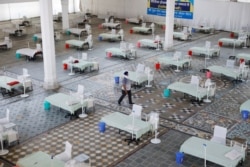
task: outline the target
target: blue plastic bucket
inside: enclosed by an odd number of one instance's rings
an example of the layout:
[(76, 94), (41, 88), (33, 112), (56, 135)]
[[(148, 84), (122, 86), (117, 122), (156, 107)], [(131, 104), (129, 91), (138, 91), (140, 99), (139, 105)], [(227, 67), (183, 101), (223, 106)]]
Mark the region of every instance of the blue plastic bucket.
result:
[(71, 33), (68, 29), (66, 32), (67, 35), (70, 35)]
[(33, 36), (32, 38), (35, 43), (38, 39), (37, 36)]
[(98, 124), (99, 128), (99, 132), (104, 133), (106, 128), (104, 127), (106, 126), (105, 122), (99, 122), (99, 126)]
[(164, 89), (164, 93), (163, 91), (164, 97), (169, 97), (170, 95), (170, 89)]
[(115, 76), (114, 78), (115, 80), (115, 84), (119, 84), (119, 76)]
[(100, 35), (98, 38), (99, 41), (102, 41), (102, 37)]
[(178, 164), (182, 164), (184, 157), (184, 153), (180, 152), (176, 152), (176, 163)]
[(19, 59), (20, 59), (21, 55), (20, 53), (16, 53), (16, 58)]
[(49, 110), (50, 108), (50, 103), (46, 101), (44, 103), (44, 108), (45, 110)]
[(242, 110), (241, 112), (242, 118), (243, 120), (247, 120), (249, 116), (249, 111), (245, 110)]

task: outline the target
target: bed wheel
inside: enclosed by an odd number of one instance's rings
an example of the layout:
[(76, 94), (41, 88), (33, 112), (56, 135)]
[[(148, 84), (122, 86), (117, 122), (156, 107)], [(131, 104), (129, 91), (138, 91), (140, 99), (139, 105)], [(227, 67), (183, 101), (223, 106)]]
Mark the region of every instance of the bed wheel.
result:
[(16, 36), (22, 36), (22, 30), (16, 30), (15, 33)]
[(90, 48), (90, 47), (88, 43), (86, 43), (81, 47), (85, 50), (86, 48), (86, 50)]

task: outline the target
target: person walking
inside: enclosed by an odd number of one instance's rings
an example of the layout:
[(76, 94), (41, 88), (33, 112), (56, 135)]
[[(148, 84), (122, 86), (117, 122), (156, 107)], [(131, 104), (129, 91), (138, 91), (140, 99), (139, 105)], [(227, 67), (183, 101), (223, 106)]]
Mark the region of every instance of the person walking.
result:
[(122, 80), (122, 94), (118, 101), (118, 103), (120, 106), (123, 99), (127, 94), (128, 96), (129, 104), (134, 104), (132, 101), (131, 86), (131, 82), (128, 78), (129, 73), (127, 72), (129, 71), (125, 71), (124, 74), (124, 76)]

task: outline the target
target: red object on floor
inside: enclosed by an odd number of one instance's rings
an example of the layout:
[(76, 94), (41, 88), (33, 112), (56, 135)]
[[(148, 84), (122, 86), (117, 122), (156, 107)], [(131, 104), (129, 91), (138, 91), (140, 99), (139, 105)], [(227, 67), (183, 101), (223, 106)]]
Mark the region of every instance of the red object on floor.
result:
[(162, 30), (166, 30), (166, 26), (164, 25), (162, 25)]
[(101, 29), (103, 28), (101, 23), (100, 25), (99, 23), (98, 28)]
[(220, 40), (218, 44), (221, 48), (223, 44)]
[(130, 34), (134, 33), (133, 32), (133, 29), (130, 29)]
[(212, 76), (212, 75), (211, 71), (207, 71), (206, 74), (206, 78), (211, 78)]
[(240, 64), (244, 62), (245, 60), (241, 58), (240, 61), (239, 59)]
[(160, 63), (158, 61), (155, 65), (155, 69), (158, 70), (160, 69)]
[(107, 52), (107, 57), (110, 58), (112, 57), (112, 53), (111, 52)]
[(230, 35), (231, 38), (234, 38), (234, 32), (231, 32)]
[(68, 69), (68, 65), (67, 64), (63, 64), (63, 69), (66, 70)]
[(69, 48), (69, 44), (66, 43), (65, 46), (66, 50), (67, 49)]
[(141, 46), (141, 44), (138, 40), (137, 45), (137, 47), (140, 48)]
[(192, 51), (190, 49), (188, 52), (189, 57), (190, 56), (192, 56)]

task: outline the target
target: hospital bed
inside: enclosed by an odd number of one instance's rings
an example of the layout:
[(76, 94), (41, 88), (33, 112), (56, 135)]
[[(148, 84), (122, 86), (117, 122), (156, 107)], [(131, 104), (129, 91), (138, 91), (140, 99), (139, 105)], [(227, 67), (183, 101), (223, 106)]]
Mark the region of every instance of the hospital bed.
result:
[(21, 86), (22, 86), (22, 83), (18, 81), (18, 79), (13, 78), (6, 76), (0, 76), (0, 84), (1, 92), (3, 96), (6, 94), (12, 95), (11, 94), (13, 93), (14, 89), (16, 89)]
[(226, 45), (238, 47), (243, 47), (245, 45), (246, 39), (244, 38), (232, 39), (234, 38), (220, 38), (218, 41), (219, 45), (222, 46), (226, 46)]
[(250, 35), (250, 31), (242, 30), (238, 30), (240, 31), (232, 31), (234, 37), (239, 37), (241, 35), (246, 35), (249, 39)]
[[(32, 40), (35, 42), (40, 41), (42, 41), (42, 34), (41, 33), (37, 33), (32, 36)], [(54, 38), (55, 40), (59, 40), (61, 38), (60, 33), (61, 32), (54, 32)]]
[(196, 32), (208, 33), (212, 33), (214, 30), (214, 28), (207, 26), (196, 26), (191, 28)]
[(99, 41), (105, 40), (114, 41), (121, 41), (125, 38), (124, 37), (123, 29), (119, 30), (119, 31), (117, 34), (115, 29), (112, 29), (110, 33), (103, 33), (99, 34)]
[[(155, 24), (159, 26), (163, 29), (167, 28), (166, 27), (166, 22), (155, 22)], [(175, 21), (174, 25), (174, 29), (180, 28), (182, 26)]]
[(202, 47), (193, 47), (189, 48), (189, 53), (191, 50), (193, 56), (194, 55), (204, 55), (209, 57), (218, 56), (220, 55), (220, 47), (217, 45), (216, 45), (212, 47), (211, 48), (211, 44), (210, 41), (206, 41), (206, 45)]
[(12, 48), (12, 41), (13, 40), (9, 39), (9, 37), (5, 37), (4, 40), (5, 41), (0, 42), (0, 48), (3, 49), (7, 50), (8, 49)]
[(72, 66), (72, 68), (81, 72), (84, 72), (87, 68), (89, 71), (98, 70), (99, 70), (99, 63), (95, 61), (87, 60), (73, 58), (71, 55), (68, 59), (62, 61), (62, 62), (64, 65), (64, 67), (66, 63), (67, 67), (67, 68), (71, 68)]
[(144, 21), (143, 18), (143, 16), (137, 16), (139, 17), (132, 18), (128, 18), (125, 20), (126, 22), (127, 23), (140, 24)]
[(45, 103), (58, 107), (61, 109), (65, 109), (64, 110), (69, 112), (71, 115), (75, 115), (77, 110), (82, 108), (86, 108), (88, 104), (88, 102), (85, 98), (82, 104), (81, 101), (81, 99), (79, 99), (73, 95), (70, 95), (62, 93), (57, 93), (52, 95), (51, 95), (45, 98)]
[[(127, 78), (133, 82), (134, 82), (136, 86), (141, 85), (144, 83), (146, 83), (148, 81), (148, 77), (146, 73), (142, 72), (130, 71), (128, 71), (129, 74)], [(114, 75), (114, 77), (118, 77), (117, 76), (121, 78), (124, 77), (124, 71), (119, 71), (121, 72), (116, 72)]]
[(56, 167), (65, 167), (65, 163), (62, 161), (55, 158), (52, 159), (50, 154), (40, 151), (38, 151), (31, 154), (24, 156), (26, 157), (21, 158), (17, 161), (16, 166), (21, 167), (47, 167), (51, 166)]
[(102, 28), (116, 29), (120, 29), (121, 27), (121, 23), (119, 22), (114, 22), (113, 18), (109, 21), (111, 22), (108, 22), (108, 18), (105, 18), (105, 23), (103, 23), (101, 24)]
[(22, 55), (26, 56), (26, 59), (29, 60), (35, 60), (38, 55), (42, 56), (43, 52), (42, 51), (41, 44), (36, 44), (36, 48), (32, 49), (33, 48), (24, 48), (16, 50), (16, 58), (20, 58)]
[(140, 27), (131, 27), (133, 28), (129, 31), (132, 33), (135, 33), (133, 32), (137, 33), (150, 34), (154, 32), (154, 23), (153, 23), (148, 27), (146, 27), (146, 23), (142, 23), (142, 26)]
[(111, 126), (120, 130), (130, 133), (137, 140), (144, 134), (150, 131), (151, 129), (151, 124), (148, 122), (143, 121), (140, 119), (134, 119), (133, 121), (133, 117), (129, 115), (126, 115), (122, 113), (116, 112), (115, 112), (101, 118), (101, 121), (106, 123), (106, 125)]
[(173, 32), (173, 37), (174, 39), (185, 40), (191, 40), (192, 36), (190, 28), (186, 27), (183, 27), (183, 30), (180, 32)]
[(249, 61), (250, 59), (250, 54), (246, 53), (240, 53), (236, 55), (236, 58), (239, 59), (243, 59)]
[(38, 55), (42, 55), (42, 51), (41, 44), (36, 44), (36, 48), (35, 49), (29, 48), (24, 48), (16, 50), (16, 57), (19, 58), (23, 55), (26, 56), (27, 59), (36, 59), (34, 58)]
[(120, 44), (120, 48), (109, 48), (105, 50), (106, 56), (109, 58), (115, 56), (119, 56), (123, 58), (130, 59), (135, 59), (136, 57), (136, 52), (135, 48), (132, 43), (121, 42)]
[(173, 56), (163, 56), (158, 58), (158, 62), (163, 65), (173, 65), (177, 67), (177, 69), (180, 67), (184, 68), (185, 63), (189, 68), (191, 65), (191, 61), (192, 61), (190, 57), (188, 55), (182, 56), (180, 52), (176, 52)]
[(15, 26), (13, 23), (12, 27), (4, 28), (3, 31), (4, 33), (8, 33), (10, 35), (18, 36), (22, 36), (25, 31), (24, 27), (17, 24)]
[(241, 78), (242, 72), (239, 68), (234, 68), (222, 66), (218, 66), (214, 65), (215, 66), (211, 66), (207, 67), (208, 70), (214, 73), (221, 74), (222, 74), (228, 77), (232, 78), (236, 80), (239, 80)]
[(93, 46), (93, 41), (91, 33), (84, 41), (75, 39), (67, 40), (66, 39), (65, 44), (66, 48), (71, 47), (69, 46), (77, 47), (79, 49), (91, 49)]
[(87, 24), (86, 23), (85, 28), (69, 28), (66, 30), (66, 34), (73, 34), (77, 36), (83, 36), (85, 34), (89, 34), (87, 35), (91, 34), (91, 26)]
[(200, 101), (207, 95), (207, 89), (199, 86), (199, 85), (188, 83), (179, 82), (175, 82), (171, 84), (167, 87), (168, 89), (180, 92), (182, 92), (182, 93), (190, 95), (194, 97)]
[(231, 147), (221, 144), (211, 141), (192, 136), (193, 137), (188, 138), (181, 146), (180, 148), (180, 152), (182, 152), (186, 154), (206, 160), (222, 166), (229, 167), (235, 167), (243, 161), (245, 160), (245, 151), (241, 151), (237, 150), (233, 147)]
[(137, 46), (140, 47), (146, 47), (151, 48), (158, 49), (162, 48), (164, 44), (163, 41), (162, 42), (160, 36), (156, 35), (155, 39), (154, 40), (148, 39), (141, 39), (137, 41)]
[(29, 19), (25, 16), (24, 15), (22, 19), (12, 21), (13, 24), (18, 24), (20, 26), (27, 26), (25, 27), (30, 26), (31, 26), (31, 22), (32, 24), (31, 19)]

